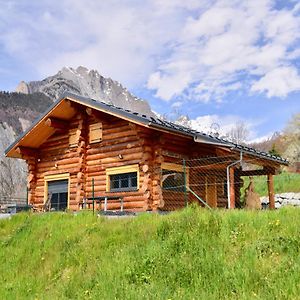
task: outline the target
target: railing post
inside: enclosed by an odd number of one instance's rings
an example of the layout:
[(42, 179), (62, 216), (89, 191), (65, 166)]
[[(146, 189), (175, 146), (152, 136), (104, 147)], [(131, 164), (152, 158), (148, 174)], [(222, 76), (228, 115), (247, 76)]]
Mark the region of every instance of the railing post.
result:
[(94, 215), (95, 204), (94, 203), (94, 178), (92, 178), (92, 200), (93, 214)]
[(29, 204), (28, 201), (28, 188), (26, 185), (26, 204), (27, 208)]
[(183, 163), (184, 179), (184, 197), (185, 207), (189, 206), (188, 205), (187, 185), (186, 170), (186, 163), (185, 159), (183, 159)]

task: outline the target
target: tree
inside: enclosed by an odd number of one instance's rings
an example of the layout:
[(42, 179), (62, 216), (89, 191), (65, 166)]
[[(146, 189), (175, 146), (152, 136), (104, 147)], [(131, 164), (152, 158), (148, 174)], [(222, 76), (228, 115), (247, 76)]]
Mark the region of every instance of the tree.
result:
[(286, 149), (284, 153), (284, 154), (292, 163), (300, 161), (300, 113), (296, 113), (291, 119), (284, 130)]
[(276, 156), (281, 156), (279, 152), (278, 152), (276, 148), (275, 143), (273, 143), (272, 146), (271, 150), (267, 151), (269, 152), (269, 154)]
[(238, 121), (231, 129), (228, 133), (225, 134), (225, 138), (234, 143), (239, 144), (245, 144), (246, 140), (247, 139), (249, 135), (249, 131), (246, 124), (242, 121)]

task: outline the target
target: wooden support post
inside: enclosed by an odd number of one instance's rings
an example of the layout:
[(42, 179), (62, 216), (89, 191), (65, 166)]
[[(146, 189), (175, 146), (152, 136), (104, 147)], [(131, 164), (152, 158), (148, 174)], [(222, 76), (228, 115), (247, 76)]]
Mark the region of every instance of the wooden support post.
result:
[(206, 190), (207, 195), (206, 200), (207, 204), (212, 208), (216, 208), (217, 206), (217, 191), (216, 176), (215, 176), (212, 175), (207, 178), (206, 187), (207, 187)]
[(230, 168), (229, 172), (230, 176), (229, 175), (230, 183), (230, 208), (233, 209), (235, 208), (235, 183), (234, 168)]
[(274, 185), (273, 176), (272, 174), (268, 174), (267, 179), (268, 188), (269, 204), (269, 208), (271, 209), (275, 209), (275, 204), (274, 189)]

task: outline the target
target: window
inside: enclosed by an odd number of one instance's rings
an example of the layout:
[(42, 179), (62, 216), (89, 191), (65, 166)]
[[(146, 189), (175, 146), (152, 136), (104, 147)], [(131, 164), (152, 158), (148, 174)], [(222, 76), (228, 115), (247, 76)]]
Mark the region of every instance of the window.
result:
[(50, 202), (50, 206), (51, 210), (64, 210), (67, 208), (68, 202), (68, 180), (54, 180), (56, 181), (52, 181), (48, 182), (48, 199)]
[(89, 125), (89, 142), (92, 143), (97, 143), (102, 141), (102, 123), (97, 123)]
[(184, 173), (170, 170), (162, 170), (163, 183), (162, 185), (163, 189), (173, 191), (184, 191)]
[(110, 191), (125, 191), (136, 190), (137, 188), (137, 172), (129, 172), (131, 173), (118, 174), (114, 175), (110, 175)]
[(128, 166), (125, 166), (113, 168), (106, 169), (106, 191), (116, 192), (119, 191), (129, 191), (138, 190), (139, 180), (139, 166), (137, 165), (132, 165)]
[(44, 177), (44, 205), (48, 204), (50, 209), (59, 210), (64, 210), (68, 208), (70, 191), (69, 192), (70, 184), (70, 177), (69, 173), (65, 173), (63, 174), (49, 175)]
[(165, 163), (163, 164), (162, 165), (162, 188), (165, 190), (180, 192), (183, 192), (185, 188), (185, 182), (188, 187), (188, 174), (189, 176), (188, 168), (186, 168), (186, 178), (184, 178), (184, 170), (183, 166), (175, 164), (169, 163)]

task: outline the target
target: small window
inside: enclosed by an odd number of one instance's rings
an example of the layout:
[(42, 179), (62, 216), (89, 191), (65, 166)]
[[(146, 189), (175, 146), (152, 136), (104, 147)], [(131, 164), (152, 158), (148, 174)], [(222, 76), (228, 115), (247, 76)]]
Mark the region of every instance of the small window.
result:
[(94, 123), (96, 124), (91, 124), (89, 127), (89, 142), (92, 143), (97, 143), (102, 141), (102, 123)]
[(69, 130), (69, 146), (72, 147), (76, 147), (78, 145), (79, 137), (77, 133), (77, 129), (76, 128), (74, 129)]
[(139, 186), (139, 165), (135, 164), (137, 165), (132, 165), (116, 167), (108, 168), (106, 170), (106, 190), (107, 192), (126, 191), (134, 191), (138, 190)]
[(184, 192), (185, 188), (185, 184), (187, 188), (189, 184), (189, 170), (187, 167), (184, 172), (184, 170), (183, 166), (172, 163), (163, 163), (162, 166), (162, 181), (161, 185), (163, 190), (180, 192)]
[(137, 190), (137, 172), (129, 172), (131, 173), (126, 173), (120, 174), (110, 175), (110, 191), (126, 191)]
[(164, 170), (163, 168), (162, 173), (162, 186), (164, 190), (177, 191), (184, 191), (184, 174), (185, 173), (171, 170)]

